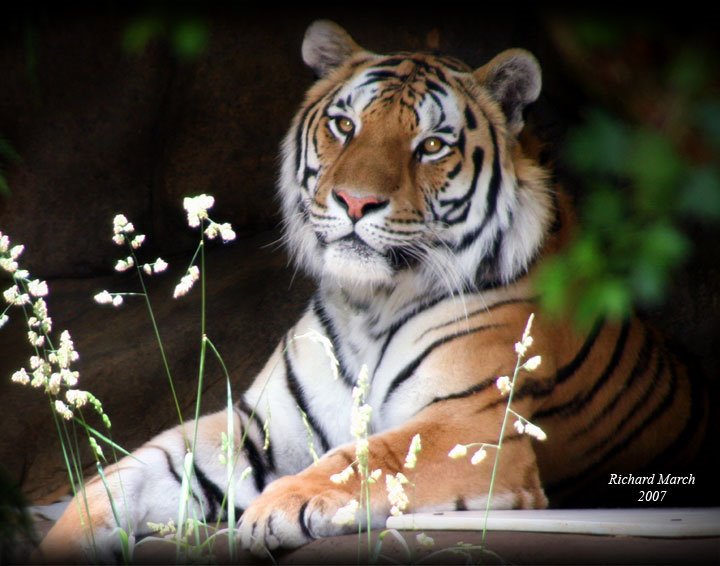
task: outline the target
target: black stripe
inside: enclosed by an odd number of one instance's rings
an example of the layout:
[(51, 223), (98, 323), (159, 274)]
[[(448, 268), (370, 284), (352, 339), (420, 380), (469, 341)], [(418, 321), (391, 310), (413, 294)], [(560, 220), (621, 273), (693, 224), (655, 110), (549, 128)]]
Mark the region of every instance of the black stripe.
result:
[(446, 336), (433, 342), (418, 356), (411, 362), (399, 373), (398, 373), (389, 386), (384, 398), (382, 404), (386, 404), (395, 391), (407, 380), (412, 377), (415, 371), (424, 360), (430, 354), (439, 347), (456, 339), (464, 337), (474, 333), (498, 327), (500, 325), (494, 324), (476, 327)]
[(284, 353), (283, 358), (285, 365), (285, 372), (288, 389), (295, 400), (295, 403), (306, 416), (309, 424), (314, 433), (318, 436), (323, 452), (329, 451), (330, 445), (326, 436), (314, 417), (303, 394), (301, 386), (293, 370), (289, 357), (287, 345), (287, 336), (284, 340)]
[(604, 319), (600, 319), (595, 324), (583, 345), (573, 360), (568, 364), (557, 371), (555, 378), (555, 382), (559, 384), (563, 383), (572, 377), (585, 362), (597, 339), (605, 323)]
[(475, 115), (468, 105), (465, 109), (464, 113), (466, 124), (469, 130), (475, 130), (477, 127), (477, 121)]
[(440, 93), (444, 95), (447, 95), (447, 90), (439, 84), (436, 82), (429, 79), (426, 79), (426, 84), (429, 90), (434, 91)]
[(305, 129), (306, 120), (310, 112), (315, 108), (317, 103), (311, 105), (304, 111), (300, 120), (298, 123), (295, 139), (295, 167), (296, 175), (300, 171), (302, 155), (303, 145), (302, 141)]
[[(377, 363), (375, 367), (375, 372), (379, 368), (389, 345), (397, 332), (411, 319), (435, 306), (449, 297), (445, 295), (441, 295), (429, 301), (421, 304), (410, 310), (402, 317), (396, 321), (386, 330), (387, 334), (386, 338), (380, 349)], [(379, 340), (383, 333), (372, 337)]]
[[(244, 397), (241, 397), (236, 403), (236, 411), (239, 411), (254, 422), (260, 432), (263, 436), (263, 441), (265, 436), (264, 424), (255, 410), (248, 405)], [(273, 450), (273, 445), (270, 438), (268, 438), (268, 446), (267, 450), (263, 449), (266, 457), (268, 470), (275, 471), (275, 462)]]
[(629, 334), (630, 326), (630, 321), (625, 321), (622, 326), (611, 357), (603, 372), (594, 383), (592, 388), (586, 393), (580, 393), (574, 396), (570, 401), (538, 411), (535, 416), (540, 419), (551, 417), (559, 415), (566, 416), (575, 415), (589, 404), (610, 378), (616, 370), (623, 357)]
[(309, 502), (307, 499), (301, 506), (299, 510), (298, 517), (298, 521), (300, 525), (302, 531), (305, 536), (308, 540), (314, 540), (315, 538), (310, 531), (306, 522), (305, 516), (305, 512)]
[(223, 504), (224, 495), (222, 491), (215, 483), (211, 481), (199, 467), (195, 461), (194, 464), (194, 473), (202, 490), (204, 496), (209, 506), (209, 508), (205, 515), (206, 521), (210, 520), (210, 521), (219, 519), (218, 508)]
[(634, 384), (640, 375), (649, 370), (652, 360), (652, 356), (654, 348), (654, 343), (648, 330), (643, 326), (643, 343), (637, 356), (635, 364), (624, 384), (618, 389), (614, 397), (604, 406), (602, 411), (597, 414), (584, 426), (577, 430), (569, 439), (571, 441), (575, 440), (596, 426), (601, 421), (608, 417), (615, 408), (621, 399), (626, 396), (628, 391)]
[[(705, 423), (707, 408), (703, 395), (707, 392), (700, 385), (698, 376), (696, 374), (694, 379), (685, 373), (685, 379), (689, 381), (691, 389), (690, 408), (682, 431), (668, 447), (656, 456), (650, 464), (648, 464), (648, 469), (662, 469), (674, 460), (677, 460), (678, 454), (682, 452), (684, 446), (691, 442), (698, 433), (698, 428)], [(696, 464), (691, 461), (690, 465)]]
[[(620, 441), (611, 446), (609, 450), (607, 449), (581, 472), (573, 476), (564, 478), (558, 482), (548, 486), (548, 490), (560, 491), (563, 485), (576, 485), (583, 480), (603, 472), (600, 465), (619, 453), (627, 449), (634, 440), (652, 424), (667, 408), (672, 403), (677, 385), (677, 376), (671, 359), (671, 380), (669, 388), (662, 401), (645, 419)], [(639, 399), (628, 413), (627, 417), (615, 430), (611, 436), (606, 438), (587, 449), (583, 454), (583, 458), (609, 445), (611, 441), (617, 439), (617, 432), (623, 429), (626, 424), (648, 400), (654, 390), (653, 386), (659, 377), (665, 369), (665, 356), (660, 356), (658, 362), (658, 366), (654, 377), (650, 382), (646, 394)]]
[(334, 326), (331, 318), (325, 309), (322, 303), (322, 299), (318, 293), (313, 297), (312, 304), (313, 312), (319, 321), (323, 329), (323, 333), (330, 341), (339, 364), (339, 373), (344, 383), (351, 387), (355, 385), (354, 379), (350, 377), (351, 373), (347, 368), (340, 350), (340, 338)]
[(477, 184), (482, 168), (484, 156), (484, 152), (482, 148), (476, 147), (473, 152), (472, 158), (473, 168), (473, 176), (469, 187), (463, 196), (457, 198), (445, 199), (440, 199), (439, 204), (443, 207), (449, 206), (452, 208), (443, 216), (443, 220), (447, 222), (449, 215), (456, 211), (456, 210), (470, 201), (477, 189)]
[(163, 448), (159, 446), (155, 445), (150, 445), (150, 447), (155, 448), (162, 452), (165, 456), (169, 472), (172, 476), (178, 483), (178, 484), (182, 484), (182, 478), (177, 472), (171, 456), (169, 452)]
[[(443, 396), (434, 397), (424, 408), (433, 404), (450, 400), (462, 399), (483, 392), (496, 383), (498, 377), (490, 377), (492, 378), (487, 378), (483, 381), (474, 385), (471, 387), (459, 392), (453, 393)], [(507, 402), (504, 398), (502, 401)]]
[(465, 235), (457, 245), (453, 246), (454, 251), (460, 252), (468, 248), (473, 244), (483, 231), (496, 212), (497, 200), (502, 179), (502, 175), (499, 157), (499, 152), (496, 135), (494, 129), (490, 124), (489, 128), (493, 145), (494, 157), (493, 155), (492, 173), (486, 198), (486, 208), (484, 218), (478, 227)]
[[(177, 472), (171, 454), (163, 447), (153, 444), (146, 447), (154, 448), (162, 452), (165, 456), (169, 472), (179, 485), (182, 486), (182, 477)], [(190, 482), (189, 483), (189, 490), (192, 495), (193, 499), (197, 502), (198, 506), (202, 507), (200, 498), (194, 491)], [(206, 499), (210, 502), (209, 497), (201, 483), (197, 473), (197, 467), (194, 466), (196, 476), (203, 490)]]
[(261, 455), (260, 451), (248, 434), (243, 434), (244, 438), (243, 441), (242, 448), (253, 471), (252, 475), (257, 491), (262, 492), (266, 486), (267, 480), (266, 482), (267, 471), (264, 460)]
[(614, 428), (615, 434), (605, 438), (585, 449), (584, 455), (590, 455), (591, 453), (601, 451), (614, 442), (617, 438), (617, 433), (621, 432), (643, 407), (648, 403), (654, 392), (658, 380), (666, 369), (667, 358), (661, 353), (658, 356), (655, 371), (651, 379), (648, 380), (647, 386), (643, 394), (638, 397), (636, 401), (627, 412), (625, 416), (619, 424)]
[(533, 303), (538, 299), (534, 295), (533, 297), (521, 298), (516, 298), (503, 300), (488, 306), (484, 306), (464, 315), (461, 319), (454, 319), (434, 326), (424, 331), (417, 339), (421, 339), (429, 333), (452, 325), (462, 321), (466, 321), (479, 314), (490, 314), (494, 309), (514, 304), (527, 303)]
[(494, 154), (492, 177), (490, 182), (486, 199), (486, 207), (484, 223), (492, 216), (496, 213), (498, 195), (501, 184), (501, 169), (499, 155), (499, 150), (495, 128), (490, 125), (489, 129), (491, 136)]

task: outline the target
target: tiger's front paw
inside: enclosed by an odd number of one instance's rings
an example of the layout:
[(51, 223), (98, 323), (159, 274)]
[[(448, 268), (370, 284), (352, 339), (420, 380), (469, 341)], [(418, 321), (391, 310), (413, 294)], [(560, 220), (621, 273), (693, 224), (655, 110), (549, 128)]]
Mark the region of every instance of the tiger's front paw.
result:
[(352, 495), (342, 490), (329, 488), (325, 485), (315, 487), (305, 479), (289, 476), (277, 480), (270, 485), (266, 489), (243, 514), (240, 530), (240, 538), (242, 546), (258, 556), (266, 555), (268, 551), (280, 548), (292, 549), (308, 543), (316, 538), (344, 534), (357, 529), (357, 510)]

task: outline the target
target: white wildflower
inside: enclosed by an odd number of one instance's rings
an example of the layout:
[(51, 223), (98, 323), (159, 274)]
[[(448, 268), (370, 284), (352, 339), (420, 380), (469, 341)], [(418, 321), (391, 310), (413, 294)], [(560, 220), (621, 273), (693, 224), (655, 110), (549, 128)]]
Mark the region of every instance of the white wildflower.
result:
[(50, 373), (49, 366), (45, 365), (36, 369), (32, 373), (32, 379), (30, 383), (31, 386), (37, 388), (47, 386), (48, 380), (47, 378)]
[(514, 426), (518, 433), (521, 434), (525, 433), (525, 424), (519, 419), (514, 422)]
[(509, 376), (500, 376), (496, 381), (496, 385), (503, 396), (509, 394), (512, 388), (512, 383)]
[(152, 270), (152, 266), (149, 264), (144, 264), (142, 268), (145, 274), (148, 275), (152, 275), (153, 271)]
[(524, 433), (530, 435), (538, 440), (543, 441), (547, 439), (546, 433), (539, 427), (529, 422), (524, 425)]
[(53, 395), (57, 395), (60, 391), (61, 386), (62, 382), (62, 377), (60, 373), (55, 372), (51, 374), (49, 379), (47, 380), (46, 387), (47, 392)]
[(3, 315), (0, 315), (0, 328), (1, 328), (9, 321), (9, 317), (5, 314), (1, 314)]
[(415, 434), (412, 438), (408, 452), (404, 463), (404, 467), (408, 469), (414, 469), (417, 464), (417, 456), (421, 449), (421, 438), (419, 434)]
[(471, 465), (476, 465), (483, 461), (486, 457), (487, 456), (487, 452), (485, 448), (481, 448), (472, 456), (471, 461)]
[(24, 245), (17, 245), (9, 249), (9, 255), (12, 260), (17, 260), (23, 252), (24, 250)]
[(15, 285), (4, 291), (3, 296), (8, 303), (12, 305), (19, 306), (31, 303), (29, 294), (21, 293), (17, 285)]
[(39, 348), (43, 346), (45, 342), (45, 336), (40, 335), (36, 332), (32, 330), (28, 332), (28, 339), (31, 345)]
[(81, 407), (87, 404), (88, 400), (88, 393), (89, 392), (75, 389), (71, 389), (66, 391), (65, 396), (69, 404), (75, 407)]
[(44, 365), (44, 359), (38, 356), (31, 356), (30, 361), (30, 366), (32, 370), (33, 370), (37, 369)]
[(70, 370), (66, 368), (62, 368), (60, 372), (63, 383), (69, 387), (73, 387), (77, 384), (79, 376), (79, 372)]
[(247, 466), (243, 471), (240, 476), (240, 481), (243, 481), (247, 479), (251, 474), (253, 470), (252, 466)]
[(141, 247), (145, 240), (146, 236), (141, 234), (137, 234), (131, 241), (130, 244), (133, 250), (134, 249), (138, 249)]
[(8, 236), (4, 235), (0, 231), (0, 254), (5, 254), (8, 250), (10, 245), (10, 241)]
[(0, 260), (0, 268), (9, 273), (12, 274), (16, 272), (18, 268), (18, 263), (8, 257), (2, 257)]
[(417, 542), (422, 546), (429, 548), (434, 546), (435, 542), (433, 538), (429, 536), (424, 533), (420, 533), (416, 535)]
[(73, 413), (70, 409), (64, 402), (60, 400), (56, 400), (54, 405), (56, 412), (60, 414), (64, 419), (69, 420), (73, 419)]
[(402, 485), (408, 483), (407, 478), (401, 473), (394, 475), (386, 475), (386, 485), (388, 501), (389, 501), (391, 505), (390, 514), (394, 516), (401, 515), (409, 505), (409, 500)]
[(60, 346), (54, 353), (54, 358), (50, 360), (55, 362), (61, 369), (65, 369), (69, 367), (71, 363), (77, 361), (79, 358), (79, 354), (75, 351), (73, 342), (69, 332), (66, 330), (61, 333), (60, 340)]
[(195, 197), (186, 197), (183, 201), (183, 206), (187, 213), (188, 225), (194, 228), (199, 226), (202, 220), (204, 220), (208, 218), (207, 210), (211, 208), (214, 204), (214, 197), (203, 194)]
[(354, 470), (351, 464), (338, 473), (330, 475), (330, 481), (335, 484), (340, 485), (346, 483), (353, 474), (354, 476)]
[(204, 232), (206, 237), (211, 240), (216, 238), (219, 233), (219, 224), (214, 222), (210, 222), (210, 223)]
[(166, 263), (162, 258), (157, 258), (155, 262), (153, 264), (153, 271), (155, 274), (163, 272), (167, 269), (168, 265), (167, 261)]
[(467, 446), (462, 444), (456, 444), (453, 448), (448, 454), (449, 457), (455, 459), (464, 458), (467, 454)]
[(527, 360), (523, 365), (523, 368), (528, 371), (534, 371), (540, 366), (541, 362), (541, 355), (537, 355)]
[(120, 295), (115, 295), (112, 299), (112, 304), (114, 307), (118, 307), (122, 305), (124, 301), (123, 297)]
[(106, 290), (104, 290), (97, 294), (93, 297), (94, 301), (100, 304), (112, 304), (113, 300), (113, 296)]
[(124, 242), (124, 238), (122, 238), (122, 234), (132, 234), (135, 230), (134, 226), (123, 214), (119, 214), (114, 217), (113, 222), (113, 232), (115, 236), (119, 236), (119, 238), (113, 238), (113, 242), (121, 244)]
[(175, 288), (173, 297), (175, 298), (186, 295), (191, 289), (200, 276), (200, 272), (198, 267), (193, 265), (188, 270), (185, 275), (181, 278), (180, 282)]
[(371, 472), (368, 478), (368, 483), (372, 484), (377, 482), (380, 478), (382, 474), (382, 470), (380, 469), (376, 469), (372, 472)]
[(33, 308), (33, 312), (40, 322), (42, 324), (44, 321), (49, 320), (48, 313), (47, 304), (44, 299), (40, 298), (35, 301)]
[(371, 405), (365, 404), (358, 406), (353, 406), (351, 413), (351, 433), (354, 438), (361, 438), (367, 435), (372, 413)]
[(224, 223), (219, 225), (219, 232), (223, 242), (227, 242), (232, 241), (236, 239), (236, 234), (229, 223)]
[(336, 511), (331, 520), (334, 524), (342, 526), (349, 526), (355, 524), (357, 512), (359, 508), (359, 503), (356, 499), (352, 499), (347, 504)]
[(15, 273), (14, 275), (15, 279), (19, 279), (26, 280), (29, 278), (30, 274), (28, 270), (22, 269), (18, 269)]
[(119, 272), (124, 272), (130, 269), (134, 266), (134, 261), (132, 257), (133, 256), (129, 256), (125, 259), (118, 260), (116, 264), (114, 269)]
[(22, 385), (26, 385), (30, 382), (30, 378), (28, 374), (24, 368), (23, 368), (15, 372), (14, 372), (11, 378), (11, 381), (18, 383)]
[(125, 238), (123, 234), (115, 234), (112, 239), (112, 240), (115, 244), (120, 246), (124, 244), (125, 242)]
[(28, 282), (28, 289), (30, 294), (35, 297), (42, 297), (47, 296), (48, 292), (49, 292), (47, 284), (45, 281), (37, 280), (38, 279)]
[(516, 353), (520, 356), (525, 356), (528, 349), (532, 345), (533, 339), (530, 333), (532, 325), (534, 318), (534, 313), (529, 317), (520, 342), (515, 344), (515, 349)]

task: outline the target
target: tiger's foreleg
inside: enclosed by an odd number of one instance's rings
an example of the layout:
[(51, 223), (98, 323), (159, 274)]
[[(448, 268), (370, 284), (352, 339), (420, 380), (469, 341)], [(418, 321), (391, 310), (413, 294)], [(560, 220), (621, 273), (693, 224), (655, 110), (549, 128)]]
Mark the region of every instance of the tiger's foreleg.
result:
[[(449, 510), (486, 507), (493, 463), (493, 456), (475, 467), (469, 459), (451, 459), (448, 454), (457, 443), (486, 442), (495, 444), (504, 407), (479, 415), (475, 412), (466, 414), (446, 402), (444, 407), (429, 407), (403, 426), (369, 437), (369, 471), (380, 470), (381, 477), (369, 486), (372, 528), (383, 527), (392, 507), (398, 504), (397, 483), (386, 478), (403, 473), (410, 483), (403, 485), (408, 502), (404, 512), (430, 510)], [(356, 532), (359, 524), (366, 527), (365, 511), (352, 501), (362, 502), (361, 479), (358, 469), (354, 444), (347, 444), (329, 452), (316, 464), (295, 475), (283, 477), (272, 483), (244, 514), (240, 529), (243, 546), (260, 555), (278, 547), (295, 547), (320, 537)], [(491, 502), (492, 508), (542, 508), (548, 505), (540, 481), (534, 452), (529, 437), (519, 435), (511, 426), (506, 434)], [(420, 434), (422, 445), (416, 467), (409, 469), (403, 464), (414, 434)], [(352, 465), (353, 473), (343, 484), (330, 479), (338, 473)], [(355, 521), (345, 521), (349, 513)]]
[[(197, 442), (193, 442), (196, 424), (191, 421), (162, 433), (116, 464), (105, 468), (105, 481), (98, 475), (86, 483), (41, 543), (38, 558), (48, 561), (109, 562), (121, 557), (120, 529), (136, 539), (153, 532), (148, 523), (178, 522), (183, 482), (188, 486), (185, 516), (211, 522), (225, 517), (229, 505), (235, 506), (237, 518), (262, 489), (266, 480), (273, 479), (264, 466), (262, 478), (245, 473), (248, 467), (261, 466), (264, 454), (253, 449), (259, 444), (262, 448), (262, 432), (244, 411), (236, 409), (231, 416), (235, 439), (233, 450), (236, 459), (229, 474), (227, 464), (220, 460), (229, 453), (222, 437), (228, 429), (227, 410), (199, 418), (197, 430)], [(225, 493), (231, 480), (235, 487), (235, 501), (225, 501)], [(192, 459), (188, 456), (194, 444)]]

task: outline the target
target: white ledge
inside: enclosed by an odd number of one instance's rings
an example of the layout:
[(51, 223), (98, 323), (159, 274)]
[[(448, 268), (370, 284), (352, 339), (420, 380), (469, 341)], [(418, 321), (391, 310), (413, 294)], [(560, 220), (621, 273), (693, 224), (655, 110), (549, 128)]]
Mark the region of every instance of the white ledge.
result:
[[(514, 531), (657, 537), (703, 537), (720, 536), (720, 508), (650, 508), (646, 509), (577, 509), (569, 510), (559, 509), (537, 510), (490, 510), (487, 522), (487, 531)], [(485, 524), (485, 510), (409, 514), (387, 519), (387, 528), (401, 530), (467, 530), (482, 531)]]

